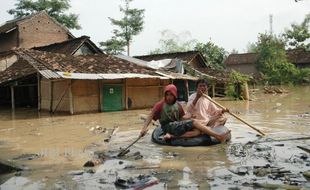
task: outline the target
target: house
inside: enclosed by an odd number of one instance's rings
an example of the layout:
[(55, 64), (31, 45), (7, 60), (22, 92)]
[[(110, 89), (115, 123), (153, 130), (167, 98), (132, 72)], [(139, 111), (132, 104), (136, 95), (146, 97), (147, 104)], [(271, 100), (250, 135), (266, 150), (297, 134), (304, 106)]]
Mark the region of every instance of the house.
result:
[(13, 63), (6, 69), (0, 73), (0, 97), (2, 105), (13, 106), (37, 106), (41, 110), (47, 110), (51, 112), (60, 111), (74, 113), (105, 111), (113, 111), (129, 109), (134, 109), (150, 107), (156, 102), (162, 98), (163, 87), (171, 82), (170, 78), (163, 76), (157, 74), (154, 69), (147, 68), (113, 56), (109, 56), (101, 54), (82, 56), (77, 56), (47, 52), (29, 49), (10, 50), (17, 56), (17, 61)]
[[(79, 55), (89, 55), (100, 54), (104, 54), (101, 49), (96, 46), (90, 39), (88, 36), (82, 36), (78, 38), (75, 38), (61, 42), (56, 43), (45, 46), (35, 47), (31, 49), (42, 51), (45, 51), (55, 53), (67, 54), (76, 56)], [(17, 57), (14, 51), (10, 51), (0, 52), (0, 72), (4, 70), (17, 60)]]
[(238, 72), (256, 77), (259, 77), (259, 73), (256, 67), (255, 62), (256, 62), (258, 57), (256, 53), (246, 53), (242, 54), (230, 54), (226, 59), (224, 62), (224, 65), (225, 63), (227, 69), (232, 70), (238, 71)]
[[(229, 71), (224, 71), (220, 72), (212, 68), (208, 65), (207, 61), (202, 54), (198, 51), (189, 51), (185, 52), (179, 52), (159, 54), (148, 55), (138, 56), (134, 56), (135, 58), (150, 62), (153, 61), (166, 60), (164, 59), (181, 60), (183, 65), (184, 74), (188, 74), (197, 77), (210, 79), (209, 80), (211, 84), (210, 85), (209, 93), (213, 96), (219, 95), (221, 96), (225, 94), (224, 86), (229, 80)], [(188, 86), (182, 81), (175, 80), (174, 83), (180, 91), (179, 93), (183, 96), (186, 101), (186, 88), (190, 89), (189, 90), (190, 94), (194, 92), (196, 89), (194, 80), (188, 82)], [(170, 65), (165, 66), (168, 68)]]
[(310, 51), (308, 51), (302, 48), (297, 48), (299, 49), (286, 50), (289, 61), (295, 65), (296, 67), (301, 68), (310, 68)]
[[(256, 62), (259, 56), (255, 53), (245, 53), (243, 54), (230, 54), (227, 58), (224, 63), (229, 70), (235, 70), (241, 73), (251, 75), (255, 77), (259, 77), (259, 73), (256, 67)], [(310, 68), (310, 51), (300, 48), (297, 49), (287, 50), (286, 53), (289, 63), (290, 62), (299, 68)]]
[(78, 55), (89, 55), (100, 54), (104, 54), (102, 50), (95, 45), (90, 39), (90, 37), (86, 36), (80, 36), (82, 37), (75, 38), (60, 42), (55, 43), (45, 46), (41, 46), (32, 48), (32, 49), (41, 51), (45, 51), (49, 52), (56, 53), (68, 54), (77, 56)]
[(67, 28), (63, 26), (54, 19), (48, 15), (45, 11), (42, 11), (31, 15), (16, 19), (8, 21), (0, 26), (0, 52), (9, 50), (17, 48), (26, 48), (26, 49), (39, 46), (43, 46), (63, 41), (74, 38)]
[(172, 81), (172, 83), (176, 85), (178, 89), (178, 101), (188, 101), (189, 93), (190, 93), (189, 84), (194, 84), (198, 79), (199, 78), (190, 75), (184, 74), (182, 61), (178, 59), (167, 59), (159, 60), (155, 61), (153, 60), (149, 62), (135, 57), (131, 57), (123, 55), (116, 55), (118, 58), (133, 62), (134, 63), (138, 65), (154, 69), (156, 69), (156, 73), (162, 76), (169, 77)]

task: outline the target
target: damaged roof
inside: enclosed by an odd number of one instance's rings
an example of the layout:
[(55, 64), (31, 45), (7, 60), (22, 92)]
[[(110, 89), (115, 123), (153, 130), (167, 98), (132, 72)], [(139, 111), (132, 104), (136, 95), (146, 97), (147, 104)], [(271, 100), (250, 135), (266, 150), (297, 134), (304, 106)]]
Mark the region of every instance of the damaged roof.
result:
[(0, 84), (6, 82), (14, 80), (28, 76), (32, 74), (37, 73), (37, 70), (33, 67), (26, 61), (22, 59), (21, 59), (14, 63), (4, 71), (0, 72)]
[(47, 70), (74, 73), (131, 73), (150, 74), (154, 74), (154, 70), (146, 67), (139, 66), (133, 63), (118, 58), (114, 56), (108, 55), (95, 55), (77, 56), (55, 53), (33, 50), (18, 50), (17, 53), (18, 54), (40, 70)]
[(159, 78), (164, 78), (155, 73), (155, 70), (150, 68), (140, 66), (125, 60), (109, 55), (102, 55), (76, 56), (41, 51), (29, 49), (28, 50), (22, 49), (11, 50), (20, 57), (17, 62), (1, 73), (0, 78), (0, 83), (20, 78), (33, 73), (38, 72), (45, 77), (49, 79), (59, 78), (88, 79), (103, 79), (107, 78), (111, 79), (118, 78), (153, 78), (151, 77)]
[(92, 54), (104, 54), (100, 48), (99, 48), (91, 41), (89, 36), (80, 36), (82, 37), (70, 39), (62, 42), (52, 44), (45, 46), (35, 47), (32, 49), (43, 51), (51, 52), (56, 53), (69, 54), (74, 55), (78, 49), (85, 45), (94, 53)]
[(188, 51), (186, 52), (178, 52), (172, 53), (154, 54), (150, 55), (134, 56), (135, 58), (144, 60), (145, 61), (150, 61), (155, 60), (155, 61), (159, 60), (168, 59), (179, 59), (184, 61), (188, 64), (189, 63), (195, 58), (197, 57), (203, 65), (206, 65), (207, 62), (202, 54), (198, 51)]

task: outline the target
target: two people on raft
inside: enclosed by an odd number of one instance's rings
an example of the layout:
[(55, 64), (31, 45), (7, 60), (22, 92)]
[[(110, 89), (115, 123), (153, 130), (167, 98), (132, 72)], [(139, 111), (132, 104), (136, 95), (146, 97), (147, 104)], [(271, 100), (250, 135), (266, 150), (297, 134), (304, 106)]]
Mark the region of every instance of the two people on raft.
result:
[(165, 134), (163, 139), (167, 140), (180, 137), (187, 138), (195, 137), (204, 134), (206, 134), (215, 138), (221, 143), (226, 142), (229, 137), (230, 130), (222, 134), (216, 133), (211, 128), (226, 124), (227, 117), (226, 119), (223, 114), (224, 113), (229, 111), (226, 109), (219, 109), (211, 102), (207, 98), (203, 96), (207, 90), (207, 81), (204, 79), (199, 79), (196, 84), (196, 92), (190, 96), (187, 105), (187, 113), (184, 112), (184, 110), (179, 102), (177, 102), (177, 89), (175, 85), (171, 84), (167, 85), (164, 90), (164, 98), (160, 101), (155, 104), (153, 108), (145, 122), (140, 132), (140, 136), (144, 136), (148, 132), (148, 127), (152, 120), (159, 120), (161, 127)]

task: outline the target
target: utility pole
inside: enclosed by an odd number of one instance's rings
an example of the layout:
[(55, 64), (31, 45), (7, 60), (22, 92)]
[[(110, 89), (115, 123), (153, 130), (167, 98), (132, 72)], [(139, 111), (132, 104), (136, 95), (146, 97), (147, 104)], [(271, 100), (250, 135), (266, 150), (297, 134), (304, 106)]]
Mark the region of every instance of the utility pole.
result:
[(271, 36), (272, 34), (273, 36), (273, 16), (271, 13), (269, 16), (270, 32), (269, 30)]

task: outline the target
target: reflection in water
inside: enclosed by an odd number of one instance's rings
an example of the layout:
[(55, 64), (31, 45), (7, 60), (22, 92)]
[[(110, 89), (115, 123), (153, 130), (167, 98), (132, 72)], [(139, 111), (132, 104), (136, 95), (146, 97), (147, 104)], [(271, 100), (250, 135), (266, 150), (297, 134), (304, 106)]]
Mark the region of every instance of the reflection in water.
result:
[[(140, 114), (148, 114), (150, 109), (118, 112), (86, 114), (70, 116), (66, 115), (53, 115), (43, 112), (39, 113), (35, 110), (23, 109), (17, 109), (14, 114), (7, 110), (0, 110), (0, 159), (6, 160), (14, 158), (24, 154), (39, 154), (39, 158), (32, 160), (22, 160), (17, 163), (24, 164), (33, 170), (24, 175), (28, 178), (23, 177), (17, 180), (31, 180), (35, 181), (31, 189), (35, 189), (43, 184), (53, 189), (62, 176), (66, 176), (69, 170), (79, 170), (86, 161), (92, 159), (94, 151), (99, 150), (103, 151), (110, 150), (118, 151), (120, 147), (124, 147), (129, 144), (136, 138), (144, 122), (140, 119)], [(228, 174), (226, 168), (236, 164), (247, 163), (249, 156), (243, 145), (247, 142), (257, 140), (256, 132), (232, 117), (228, 115), (227, 127), (231, 128), (233, 138), (228, 144), (209, 147), (171, 147), (156, 145), (150, 142), (150, 133), (131, 148), (131, 154), (138, 151), (143, 155), (142, 163), (148, 165), (160, 165), (159, 173), (170, 170), (169, 177), (168, 189), (180, 189), (185, 185), (191, 185), (194, 190), (198, 185), (202, 189), (208, 188), (207, 179), (213, 176)], [(253, 101), (218, 101), (223, 105), (239, 116), (267, 134), (268, 138), (291, 137), (303, 134), (309, 136), (310, 116), (309, 112), (310, 108), (310, 86), (305, 87), (291, 87), (288, 94), (279, 95), (263, 94), (256, 91), (252, 97)], [(110, 129), (118, 125), (119, 129), (109, 143), (103, 142), (106, 132), (96, 132), (95, 128)], [(2, 185), (0, 189), (9, 189), (12, 180), (18, 179), (12, 178), (8, 182)], [(141, 164), (141, 160), (133, 160), (134, 163)], [(72, 185), (69, 179), (67, 186)], [(132, 171), (137, 174), (141, 171)]]

